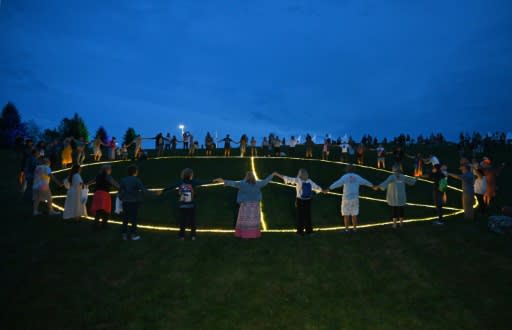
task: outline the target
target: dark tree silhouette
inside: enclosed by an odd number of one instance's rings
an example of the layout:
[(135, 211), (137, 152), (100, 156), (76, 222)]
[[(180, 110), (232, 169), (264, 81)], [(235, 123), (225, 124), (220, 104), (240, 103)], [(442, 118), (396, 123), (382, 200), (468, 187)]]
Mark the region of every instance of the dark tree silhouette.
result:
[(17, 138), (26, 136), (26, 129), (25, 125), (21, 121), (21, 117), (16, 107), (13, 103), (9, 102), (3, 107), (0, 119), (0, 145), (5, 147), (14, 145)]
[(59, 132), (60, 138), (73, 137), (77, 139), (83, 137), (87, 141), (89, 136), (89, 132), (83, 119), (82, 119), (76, 112), (72, 118), (63, 118), (57, 130)]

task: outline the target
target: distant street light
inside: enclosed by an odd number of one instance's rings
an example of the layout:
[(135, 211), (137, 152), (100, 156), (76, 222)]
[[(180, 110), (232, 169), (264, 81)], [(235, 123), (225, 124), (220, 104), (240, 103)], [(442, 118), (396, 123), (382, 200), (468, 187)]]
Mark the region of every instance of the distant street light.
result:
[(180, 130), (181, 128), (181, 133), (183, 136), (184, 132), (185, 126), (182, 124), (181, 123), (178, 127)]

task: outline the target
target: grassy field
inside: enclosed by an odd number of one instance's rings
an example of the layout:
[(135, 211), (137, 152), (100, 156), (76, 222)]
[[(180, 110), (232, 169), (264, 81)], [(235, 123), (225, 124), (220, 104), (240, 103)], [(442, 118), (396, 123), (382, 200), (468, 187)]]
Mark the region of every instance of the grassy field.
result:
[[(90, 223), (66, 224), (55, 218), (31, 216), (30, 206), (16, 194), (16, 161), (12, 153), (2, 152), (3, 166), (0, 195), (8, 206), (2, 218), (5, 230), (2, 242), (3, 266), (0, 271), (2, 287), (2, 324), (4, 329), (278, 329), (509, 329), (511, 324), (506, 316), (512, 304), (512, 243), (509, 238), (487, 232), (484, 216), (471, 223), (458, 216), (450, 218), (446, 226), (439, 228), (427, 222), (411, 224), (397, 231), (384, 227), (361, 230), (355, 235), (341, 235), (339, 231), (320, 233), (303, 240), (290, 233), (265, 233), (261, 240), (240, 241), (227, 234), (200, 233), (198, 241), (178, 241), (175, 233), (141, 230), (142, 240), (137, 242), (120, 241), (119, 226), (113, 225), (106, 231), (93, 234)], [(250, 158), (226, 159), (166, 159), (140, 162), (141, 177), (148, 187), (161, 187), (174, 183), (183, 167), (192, 167), (199, 179), (211, 179), (218, 176), (233, 179), (241, 178), (251, 167)], [(201, 188), (198, 194), (198, 221), (201, 228), (233, 228), (236, 191), (228, 187)], [(276, 159), (255, 159), (255, 166), (260, 178), (275, 170), (294, 176), (299, 167), (306, 167), (319, 184), (326, 186), (343, 174), (343, 166), (331, 163)], [(263, 209), (268, 228), (293, 228), (293, 189), (272, 184), (264, 190)], [(141, 223), (165, 226), (175, 226), (176, 200), (172, 195), (165, 198), (148, 198), (141, 211)], [(314, 202), (314, 222), (316, 226), (340, 225), (339, 196), (318, 196)], [(386, 204), (373, 201), (362, 201), (361, 223), (372, 223), (389, 220)], [(421, 182), (409, 190), (409, 201), (431, 204), (431, 185)], [(510, 204), (512, 175), (508, 169), (500, 178), (497, 205)], [(437, 148), (435, 153), (453, 169), (458, 161), (454, 147)], [(433, 215), (432, 209), (409, 207), (406, 212), (409, 218)], [(359, 168), (360, 174), (375, 182), (383, 180), (387, 174)], [(124, 173), (127, 163), (114, 164), (114, 176), (119, 179)], [(501, 149), (496, 151), (497, 161), (511, 161), (510, 153)], [(459, 207), (459, 193), (450, 192), (449, 205)], [(84, 169), (83, 178), (91, 178), (99, 168), (92, 166)], [(384, 198), (384, 194), (361, 188), (364, 196)], [(367, 161), (373, 166), (374, 160), (370, 154)]]

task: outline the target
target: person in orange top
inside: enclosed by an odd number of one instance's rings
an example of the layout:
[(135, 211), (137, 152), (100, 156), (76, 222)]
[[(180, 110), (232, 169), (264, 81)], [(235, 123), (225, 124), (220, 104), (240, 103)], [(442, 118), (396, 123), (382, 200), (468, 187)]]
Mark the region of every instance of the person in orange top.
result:
[(491, 161), (485, 156), (481, 164), (482, 170), (487, 181), (487, 187), (486, 192), (484, 195), (484, 202), (488, 207), (496, 195), (496, 184), (497, 176), (499, 176), (504, 166), (504, 162), (500, 167), (494, 167), (491, 163)]
[(64, 145), (62, 150), (61, 153), (61, 163), (63, 168), (66, 168), (73, 163), (72, 156), (72, 152), (73, 152), (69, 137), (64, 140)]

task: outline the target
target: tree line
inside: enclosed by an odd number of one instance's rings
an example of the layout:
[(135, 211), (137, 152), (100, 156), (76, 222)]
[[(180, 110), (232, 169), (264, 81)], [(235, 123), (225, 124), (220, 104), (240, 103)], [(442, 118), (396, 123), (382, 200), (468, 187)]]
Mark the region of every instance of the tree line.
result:
[[(69, 136), (78, 139), (83, 138), (86, 142), (91, 142), (91, 136), (83, 118), (76, 113), (70, 118), (64, 117), (56, 128), (47, 128), (42, 130), (34, 120), (23, 121), (20, 113), (14, 103), (8, 101), (2, 109), (0, 120), (0, 147), (5, 148), (10, 148), (28, 139), (35, 141), (44, 141), (48, 143), (56, 140), (61, 141)], [(105, 143), (109, 142), (110, 138), (105, 128), (101, 125), (94, 134), (93, 139), (99, 138)], [(123, 143), (129, 144), (134, 140), (137, 134), (134, 128), (128, 128), (123, 137)]]

